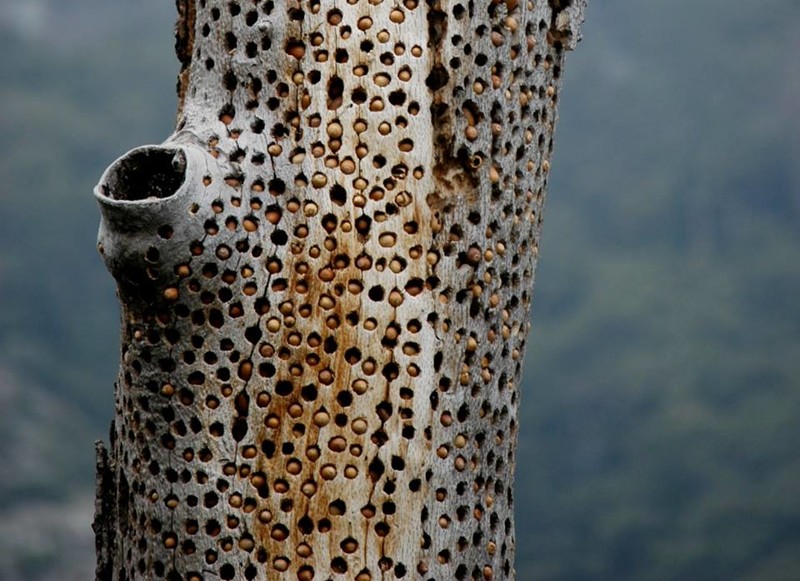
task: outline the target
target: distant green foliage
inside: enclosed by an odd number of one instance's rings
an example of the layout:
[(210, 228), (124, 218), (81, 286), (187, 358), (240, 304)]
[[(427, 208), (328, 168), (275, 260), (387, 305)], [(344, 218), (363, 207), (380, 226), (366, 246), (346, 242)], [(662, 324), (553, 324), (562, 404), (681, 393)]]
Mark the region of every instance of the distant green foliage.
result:
[(796, 579), (800, 571), (800, 388), (800, 208), (796, 103), (800, 102), (800, 70), (795, 67), (800, 6), (792, 2), (709, 2), (629, 3), (607, 1), (590, 4), (584, 42), (571, 57), (567, 71), (534, 308), (534, 325), (527, 362), (517, 490), (521, 579), (710, 579)]
[[(526, 580), (796, 579), (800, 570), (800, 252), (800, 116), (800, 70), (797, 65), (800, 6), (795, 0), (631, 2), (596, 0), (590, 3), (583, 42), (568, 62), (534, 306), (534, 324), (527, 361), (517, 479), (518, 579)], [(92, 438), (106, 435), (118, 354), (117, 321), (113, 284), (93, 250), (98, 216), (90, 191), (105, 165), (131, 146), (162, 141), (174, 123), (176, 64), (170, 38), (172, 7), (147, 1), (128, 15), (138, 26), (116, 22), (111, 33), (88, 27), (85, 42), (31, 41), (0, 33), (1, 128), (7, 141), (1, 161), (3, 222), (0, 234), (0, 368), (43, 388), (49, 397), (65, 403), (58, 421), (43, 422), (21, 405), (19, 423), (28, 417), (53, 445), (35, 448), (59, 472), (32, 489), (11, 470), (0, 481), (0, 499), (27, 489), (34, 498), (57, 497), (75, 489), (90, 491), (92, 483)]]

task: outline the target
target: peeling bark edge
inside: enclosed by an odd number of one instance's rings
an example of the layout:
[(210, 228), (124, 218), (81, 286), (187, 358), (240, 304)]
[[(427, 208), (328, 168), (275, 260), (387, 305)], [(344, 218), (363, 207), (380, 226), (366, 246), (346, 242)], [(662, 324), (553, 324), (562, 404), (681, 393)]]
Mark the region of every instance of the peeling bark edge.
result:
[(184, 105), (189, 84), (189, 76), (195, 37), (196, 7), (193, 0), (176, 0), (176, 6), (178, 13), (178, 19), (175, 26), (175, 49), (177, 57), (181, 65), (181, 70), (178, 75), (177, 89), (178, 97), (177, 122), (179, 126), (183, 118)]
[(95, 534), (95, 544), (97, 560), (95, 581), (109, 581), (113, 579), (114, 564), (113, 557), (116, 526), (115, 511), (115, 491), (113, 470), (110, 465), (108, 451), (102, 441), (95, 441), (96, 462), (96, 489), (94, 521), (92, 527)]
[(585, 12), (587, 5), (587, 0), (548, 0), (552, 10), (552, 20), (548, 36), (548, 40), (553, 44), (559, 43), (565, 50), (573, 51), (582, 38), (581, 33), (581, 26), (585, 18)]

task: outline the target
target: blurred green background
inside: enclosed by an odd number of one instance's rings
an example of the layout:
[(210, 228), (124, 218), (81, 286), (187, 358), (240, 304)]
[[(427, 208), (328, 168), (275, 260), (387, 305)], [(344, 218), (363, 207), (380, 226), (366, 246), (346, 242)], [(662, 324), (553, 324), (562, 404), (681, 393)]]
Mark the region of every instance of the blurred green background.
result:
[[(583, 40), (567, 66), (528, 352), (517, 482), (518, 574), (519, 580), (798, 580), (800, 573), (800, 4), (797, 0), (641, 0), (591, 0)], [(0, 161), (0, 578), (10, 580), (88, 580), (93, 569), (92, 504), (94, 439), (105, 436), (113, 410), (112, 392), (118, 358), (118, 317), (113, 285), (94, 249), (98, 214), (90, 190), (107, 164), (130, 147), (162, 141), (173, 128), (177, 63), (172, 51), (173, 3), (154, 0), (121, 3), (98, 0), (0, 0), (0, 129), (4, 138)]]

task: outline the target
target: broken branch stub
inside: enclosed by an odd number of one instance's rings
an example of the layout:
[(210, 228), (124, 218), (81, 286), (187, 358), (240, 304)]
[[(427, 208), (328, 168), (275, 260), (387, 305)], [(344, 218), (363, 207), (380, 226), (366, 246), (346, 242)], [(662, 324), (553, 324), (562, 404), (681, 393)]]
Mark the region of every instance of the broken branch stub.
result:
[(122, 309), (122, 356), (110, 450), (98, 451), (98, 577), (105, 579), (506, 579), (514, 577), (513, 466), (518, 425), (519, 383), (565, 51), (576, 43), (584, 2), (361, 0), (289, 3), (206, 0), (179, 0), (178, 51), (181, 62), (178, 129), (163, 145), (135, 149), (112, 164), (94, 192), (102, 210), (99, 249), (118, 285)]

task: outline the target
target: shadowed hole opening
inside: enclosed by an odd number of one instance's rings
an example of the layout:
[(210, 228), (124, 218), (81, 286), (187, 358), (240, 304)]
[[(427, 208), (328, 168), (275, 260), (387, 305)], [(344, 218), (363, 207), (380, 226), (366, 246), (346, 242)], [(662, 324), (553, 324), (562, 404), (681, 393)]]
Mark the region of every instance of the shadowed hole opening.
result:
[(119, 161), (110, 173), (102, 188), (103, 195), (115, 200), (128, 201), (136, 201), (150, 199), (164, 199), (174, 195), (184, 182), (185, 178), (186, 160), (183, 151), (158, 148), (148, 148), (135, 151)]

